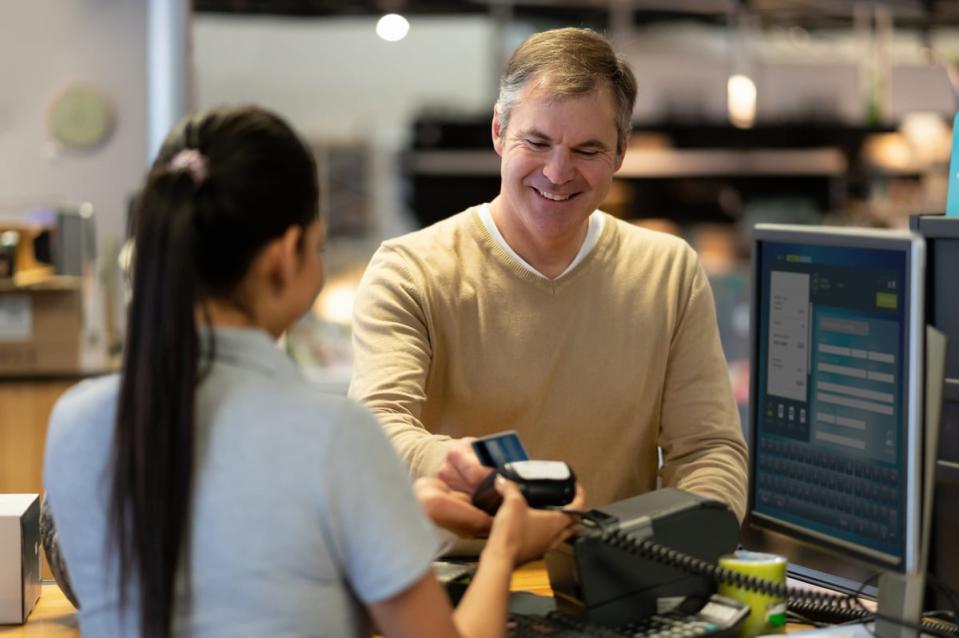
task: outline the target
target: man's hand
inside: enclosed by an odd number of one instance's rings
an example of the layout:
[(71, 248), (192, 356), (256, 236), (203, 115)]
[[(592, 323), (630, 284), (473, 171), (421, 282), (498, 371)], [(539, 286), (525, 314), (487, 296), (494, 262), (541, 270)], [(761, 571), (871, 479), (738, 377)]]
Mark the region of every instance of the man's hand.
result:
[(451, 489), (471, 496), (477, 487), (493, 469), (481, 465), (471, 446), (474, 437), (466, 437), (459, 439), (455, 439), (448, 451), (444, 462), (436, 476)]
[(440, 479), (426, 477), (415, 480), (413, 487), (414, 492), (426, 514), (435, 524), (460, 536), (469, 538), (487, 534), (492, 524), (493, 518), (471, 504), (470, 497), (462, 492), (452, 490)]

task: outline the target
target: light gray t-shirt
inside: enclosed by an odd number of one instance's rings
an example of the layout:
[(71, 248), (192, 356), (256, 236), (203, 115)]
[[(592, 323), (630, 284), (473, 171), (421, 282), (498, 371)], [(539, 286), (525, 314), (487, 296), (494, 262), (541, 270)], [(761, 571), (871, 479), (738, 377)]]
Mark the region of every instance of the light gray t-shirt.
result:
[[(320, 394), (264, 333), (255, 330), (217, 329), (214, 365), (198, 389), (196, 415), (197, 446), (186, 565), (193, 593), (188, 600), (180, 583), (173, 626), (179, 636), (369, 636), (369, 620), (361, 604), (381, 601), (403, 591), (426, 574), (438, 545), (437, 536), (413, 496), (407, 473), (371, 413), (344, 397)], [(106, 516), (109, 490), (106, 471), (110, 454), (119, 379), (116, 375), (85, 382), (72, 389), (56, 404), (48, 431), (44, 478), (63, 553), (81, 606), (80, 627), (85, 636), (136, 636), (136, 592), (131, 590), (127, 610), (119, 610), (115, 561), (108, 561)]]

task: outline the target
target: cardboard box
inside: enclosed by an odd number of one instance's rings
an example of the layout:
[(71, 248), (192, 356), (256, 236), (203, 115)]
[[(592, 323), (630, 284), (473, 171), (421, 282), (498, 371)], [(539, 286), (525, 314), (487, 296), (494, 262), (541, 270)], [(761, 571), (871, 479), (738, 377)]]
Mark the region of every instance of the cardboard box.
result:
[[(0, 376), (70, 373), (82, 372), (106, 366), (104, 337), (101, 330), (91, 330), (84, 314), (84, 292), (79, 277), (57, 277), (41, 285), (28, 286), (0, 285)], [(96, 356), (90, 357), (91, 353), (103, 353)]]
[(40, 503), (38, 494), (0, 494), (0, 624), (23, 623), (36, 604), (40, 594), (40, 561), (39, 548), (40, 544), (39, 525)]

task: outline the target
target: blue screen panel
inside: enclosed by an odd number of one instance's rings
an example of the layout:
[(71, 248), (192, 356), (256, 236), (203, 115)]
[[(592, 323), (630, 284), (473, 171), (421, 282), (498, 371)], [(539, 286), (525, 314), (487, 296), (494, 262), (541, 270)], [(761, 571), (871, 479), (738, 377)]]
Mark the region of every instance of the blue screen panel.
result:
[(809, 531), (817, 538), (855, 549), (883, 562), (900, 565), (905, 558), (908, 533), (910, 426), (909, 366), (912, 353), (910, 344), (909, 251), (789, 242), (763, 241), (757, 243), (756, 337), (753, 472), (752, 511), (796, 529)]

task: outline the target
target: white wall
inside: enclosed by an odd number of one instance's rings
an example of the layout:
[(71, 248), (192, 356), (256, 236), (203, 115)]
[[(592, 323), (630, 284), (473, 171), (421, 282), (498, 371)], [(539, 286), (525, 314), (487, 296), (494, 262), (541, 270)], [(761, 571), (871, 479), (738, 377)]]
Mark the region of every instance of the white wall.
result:
[(413, 17), (409, 35), (400, 42), (388, 43), (375, 36), (373, 18), (330, 18), (326, 19), (235, 17), (202, 14), (195, 17), (194, 30), (197, 104), (203, 107), (225, 102), (252, 101), (278, 110), (291, 119), (303, 133), (324, 138), (362, 139), (385, 129), (405, 130), (412, 115), (423, 106), (444, 107), (469, 111), (491, 108), (497, 75), (493, 65), (493, 31), (490, 21), (482, 17), (455, 18)]
[[(102, 254), (123, 237), (128, 197), (139, 181), (147, 164), (146, 42), (147, 38), (147, 3), (142, 0), (52, 0), (30, 1), (3, 0), (0, 4), (0, 142), (0, 214), (47, 203), (90, 201), (96, 207), (99, 245)], [(114, 133), (101, 147), (83, 152), (60, 148), (52, 139), (47, 124), (48, 110), (54, 97), (65, 87), (76, 82), (94, 85), (110, 98), (117, 115)]]

